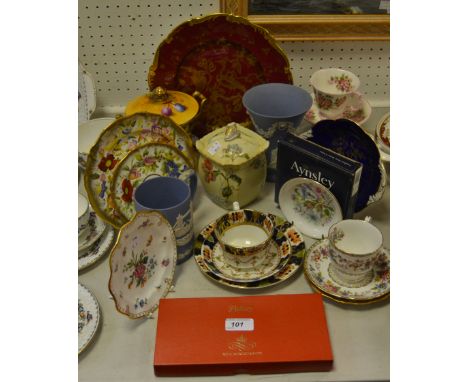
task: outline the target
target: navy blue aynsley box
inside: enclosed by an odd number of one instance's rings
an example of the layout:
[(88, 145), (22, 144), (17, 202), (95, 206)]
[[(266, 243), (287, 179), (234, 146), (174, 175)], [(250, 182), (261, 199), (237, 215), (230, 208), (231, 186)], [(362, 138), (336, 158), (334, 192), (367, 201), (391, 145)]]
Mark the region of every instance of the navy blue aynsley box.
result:
[(282, 185), (290, 179), (298, 177), (303, 177), (312, 179), (320, 183), (329, 189), (337, 199), (341, 207), (344, 219), (353, 217), (362, 170), (362, 164), (358, 162), (319, 145), (289, 133), (284, 138), (278, 142), (277, 173), (275, 192), (275, 202), (278, 203), (278, 197)]

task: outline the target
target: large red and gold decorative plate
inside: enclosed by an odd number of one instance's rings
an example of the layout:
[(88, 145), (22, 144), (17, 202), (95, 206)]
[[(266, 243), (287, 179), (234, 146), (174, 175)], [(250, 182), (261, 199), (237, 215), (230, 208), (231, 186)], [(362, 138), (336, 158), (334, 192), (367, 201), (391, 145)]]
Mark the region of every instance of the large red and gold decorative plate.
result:
[(94, 210), (103, 220), (117, 228), (121, 226), (129, 220), (119, 213), (113, 197), (111, 188), (115, 171), (120, 163), (130, 151), (149, 143), (162, 143), (175, 147), (187, 157), (191, 166), (195, 169), (196, 159), (191, 139), (186, 132), (169, 118), (159, 115), (147, 113), (138, 113), (118, 119), (105, 129), (100, 135), (96, 143), (91, 149), (87, 160), (84, 183), (90, 202)]
[(152, 91), (157, 85), (191, 94), (195, 91), (201, 92), (207, 99), (204, 108), (197, 119), (192, 122), (192, 132), (200, 137), (217, 127), (221, 127), (231, 122), (246, 123), (249, 118), (242, 104), (242, 95), (250, 88), (260, 84), (272, 82), (292, 84), (292, 76), (287, 58), (266, 29), (251, 23), (243, 17), (224, 14), (216, 14), (189, 20), (176, 27), (159, 46), (155, 54), (154, 61), (148, 72), (148, 84)]

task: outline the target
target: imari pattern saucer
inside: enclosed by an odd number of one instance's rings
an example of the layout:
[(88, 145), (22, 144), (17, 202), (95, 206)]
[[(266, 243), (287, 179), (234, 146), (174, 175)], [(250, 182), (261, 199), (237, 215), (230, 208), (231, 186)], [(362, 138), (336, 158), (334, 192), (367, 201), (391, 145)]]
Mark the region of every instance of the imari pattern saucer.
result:
[(279, 195), (279, 204), (282, 212), (289, 221), (293, 221), (296, 227), (304, 234), (313, 238), (320, 239), (328, 236), (329, 227), (343, 219), (341, 208), (335, 196), (323, 185), (311, 179), (305, 178), (293, 178), (286, 182), (281, 188)]
[(113, 297), (117, 310), (131, 318), (138, 318), (148, 316), (158, 308), (160, 299), (166, 296), (171, 286), (177, 261), (177, 250), (174, 232), (170, 224), (163, 215), (155, 211), (139, 212), (127, 223), (120, 230), (116, 244), (112, 250), (109, 261), (111, 274), (109, 281), (109, 290)]
[[(204, 244), (208, 239), (212, 240), (215, 223), (213, 222), (205, 227), (198, 236), (194, 248), (194, 258), (202, 273), (213, 281), (229, 287), (241, 289), (256, 289), (268, 287), (278, 284), (290, 278), (301, 267), (305, 252), (305, 243), (303, 238), (297, 229), (289, 222), (278, 216), (269, 214), (275, 223), (275, 231), (273, 235), (275, 242), (286, 250), (286, 248), (290, 248), (290, 254), (286, 257), (287, 263), (270, 276), (259, 280), (251, 281), (231, 281), (219, 276), (224, 274), (218, 270), (213, 262), (209, 258), (204, 256), (202, 249)], [(286, 242), (286, 244), (278, 244), (278, 242), (282, 243)]]
[(283, 267), (287, 264), (292, 252), (291, 245), (285, 236), (276, 232), (269, 246), (264, 260), (254, 268), (246, 269), (236, 268), (225, 261), (223, 251), (221, 246), (217, 241), (215, 235), (210, 235), (204, 242), (202, 248), (202, 253), (204, 257), (205, 263), (213, 273), (222, 278), (229, 281), (240, 282), (250, 282), (262, 280), (280, 272)]
[(388, 249), (383, 249), (374, 267), (374, 276), (371, 282), (365, 286), (357, 287), (347, 287), (335, 282), (329, 273), (330, 260), (329, 251), (329, 242), (327, 238), (317, 242), (309, 248), (305, 257), (304, 270), (306, 276), (316, 290), (323, 295), (335, 301), (343, 303), (365, 304), (380, 301), (390, 295), (390, 253)]
[(86, 287), (79, 283), (78, 286), (78, 355), (86, 348), (93, 338), (98, 328), (100, 320), (100, 311), (98, 303), (95, 297)]
[(114, 241), (115, 233), (112, 227), (108, 226), (107, 228), (98, 241), (97, 241), (78, 258), (78, 270), (80, 271), (94, 264), (107, 253)]
[(107, 225), (97, 216), (95, 212), (91, 211), (90, 214), (87, 231), (83, 235), (83, 237), (79, 237), (78, 242), (78, 251), (82, 252), (86, 250), (92, 246), (102, 235)]

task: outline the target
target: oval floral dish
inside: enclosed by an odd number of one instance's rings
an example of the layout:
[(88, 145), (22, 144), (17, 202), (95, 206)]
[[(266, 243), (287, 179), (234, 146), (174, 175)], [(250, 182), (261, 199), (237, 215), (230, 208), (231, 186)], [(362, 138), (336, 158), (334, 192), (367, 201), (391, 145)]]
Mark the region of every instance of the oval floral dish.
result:
[(335, 196), (323, 185), (311, 179), (303, 178), (293, 178), (286, 182), (281, 188), (279, 195), (279, 204), (282, 212), (289, 221), (293, 221), (296, 227), (304, 234), (313, 238), (320, 239), (327, 236), (329, 228), (343, 218), (341, 208)]
[(147, 144), (132, 151), (122, 160), (115, 172), (112, 185), (112, 196), (119, 213), (128, 220), (132, 218), (136, 212), (133, 200), (133, 192), (148, 176), (153, 175), (177, 178), (183, 180), (188, 179), (194, 172), (189, 160), (177, 149), (172, 146), (163, 144)]
[(84, 184), (91, 204), (94, 210), (103, 220), (117, 228), (121, 227), (126, 221), (118, 212), (111, 194), (111, 187), (115, 170), (122, 159), (126, 157), (129, 152), (147, 143), (164, 143), (177, 148), (188, 157), (193, 167), (196, 162), (191, 139), (184, 130), (167, 117), (146, 113), (137, 113), (130, 116), (118, 119), (105, 129), (100, 135), (96, 143), (91, 149), (88, 157), (84, 180)]
[(78, 354), (80, 354), (89, 344), (97, 332), (100, 320), (100, 311), (98, 303), (94, 295), (82, 284), (78, 283)]
[(177, 258), (177, 252), (176, 241), (172, 227), (163, 215), (155, 211), (144, 211), (138, 213), (120, 229), (117, 241), (110, 254), (110, 267), (111, 275), (109, 281), (109, 289), (113, 297), (117, 310), (131, 318), (140, 318), (149, 315), (158, 308), (160, 299), (167, 295), (173, 279)]

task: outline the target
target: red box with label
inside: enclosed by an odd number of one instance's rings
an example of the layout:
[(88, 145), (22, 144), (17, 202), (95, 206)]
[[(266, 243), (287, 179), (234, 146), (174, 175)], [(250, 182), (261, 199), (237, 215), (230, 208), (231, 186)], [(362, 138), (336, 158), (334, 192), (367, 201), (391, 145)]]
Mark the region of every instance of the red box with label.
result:
[(187, 298), (161, 299), (159, 308), (154, 359), (154, 369), (157, 376), (213, 375), (227, 375), (239, 373), (249, 373), (253, 374), (319, 371), (329, 371), (333, 364), (333, 357), (322, 299), (320, 294), (295, 294), (286, 295), (204, 298)]

